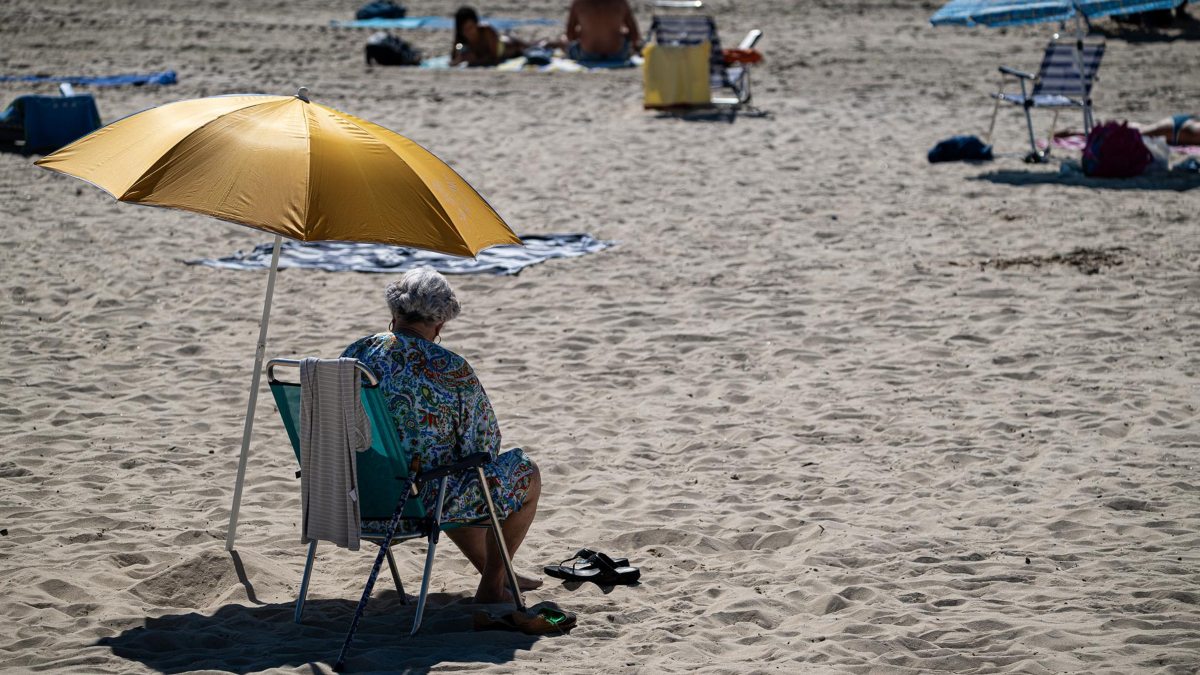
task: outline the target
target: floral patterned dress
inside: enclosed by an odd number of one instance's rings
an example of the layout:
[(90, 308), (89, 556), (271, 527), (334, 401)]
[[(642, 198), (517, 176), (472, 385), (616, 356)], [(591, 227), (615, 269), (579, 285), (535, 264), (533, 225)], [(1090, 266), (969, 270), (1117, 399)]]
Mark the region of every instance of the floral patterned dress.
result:
[[(358, 359), (380, 376), (380, 386), (395, 424), (405, 442), (413, 444), (423, 470), (454, 462), (471, 453), (488, 452), (494, 459), (483, 467), (499, 517), (503, 518), (519, 510), (526, 500), (534, 469), (531, 461), (519, 447), (500, 454), (501, 435), (490, 401), (475, 373), (465, 359), (428, 340), (401, 332), (388, 332), (361, 338), (348, 347), (341, 356)], [(486, 506), (470, 474), (449, 477), (442, 522), (465, 522), (487, 517)], [(422, 490), (422, 499), (430, 513), (436, 504), (437, 483), (430, 483)]]

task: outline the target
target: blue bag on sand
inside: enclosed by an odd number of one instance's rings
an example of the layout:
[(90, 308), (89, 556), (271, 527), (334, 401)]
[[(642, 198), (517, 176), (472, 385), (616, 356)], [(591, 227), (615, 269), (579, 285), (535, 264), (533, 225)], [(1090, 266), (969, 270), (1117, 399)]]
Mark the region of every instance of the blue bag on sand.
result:
[(380, 18), (381, 19), (401, 19), (406, 17), (406, 8), (396, 4), (390, 0), (377, 0), (367, 3), (358, 9), (355, 16), (357, 20), (363, 20)]
[(55, 96), (26, 95), (18, 98), (0, 114), (0, 143), (11, 144), (23, 143), (21, 150), (26, 153), (50, 153), (100, 128), (101, 124), (99, 112), (93, 97), (89, 95)]
[(930, 163), (957, 161), (989, 161), (993, 159), (992, 146), (984, 144), (977, 136), (959, 135), (940, 141), (929, 151), (927, 156)]

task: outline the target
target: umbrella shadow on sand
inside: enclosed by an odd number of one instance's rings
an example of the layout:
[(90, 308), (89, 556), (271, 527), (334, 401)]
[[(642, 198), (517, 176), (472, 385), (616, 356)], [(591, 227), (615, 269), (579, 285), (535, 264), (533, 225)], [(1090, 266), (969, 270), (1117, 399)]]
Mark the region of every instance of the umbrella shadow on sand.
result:
[(1061, 173), (1042, 170), (1013, 170), (1006, 169), (986, 172), (971, 179), (1013, 186), (1060, 185), (1117, 190), (1166, 191), (1184, 192), (1200, 187), (1200, 173), (1174, 172), (1148, 175), (1125, 179), (1105, 178), (1095, 178), (1076, 173)]
[[(329, 672), (339, 652), (357, 603), (351, 599), (310, 599), (306, 602), (304, 624), (293, 623), (293, 602), (249, 606), (228, 604), (209, 615), (193, 612), (147, 618), (144, 625), (98, 641), (97, 646), (112, 648), (113, 654), (165, 674), (197, 670), (214, 670), (238, 673), (308, 665), (312, 672)], [(456, 607), (459, 595), (430, 593), (430, 607), (418, 636), (409, 638), (415, 605), (401, 605), (396, 591), (386, 591), (373, 598), (355, 636), (346, 664), (346, 671), (384, 671), (406, 673), (425, 673), (439, 664), (498, 664), (513, 661), (517, 651), (529, 650), (538, 637), (503, 631), (473, 632), (470, 604)]]
[(1119, 23), (1104, 25), (1096, 27), (1095, 32), (1103, 35), (1110, 40), (1119, 40), (1129, 43), (1167, 43), (1181, 41), (1200, 41), (1200, 20), (1190, 14), (1186, 14), (1173, 19), (1169, 26), (1162, 27), (1133, 25), (1129, 23)]

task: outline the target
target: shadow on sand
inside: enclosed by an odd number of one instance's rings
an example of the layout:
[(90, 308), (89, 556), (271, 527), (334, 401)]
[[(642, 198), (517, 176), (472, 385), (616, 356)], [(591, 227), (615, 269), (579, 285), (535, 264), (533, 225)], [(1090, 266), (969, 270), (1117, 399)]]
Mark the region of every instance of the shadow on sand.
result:
[[(238, 673), (308, 665), (313, 673), (331, 671), (348, 629), (357, 601), (310, 598), (306, 604), (304, 625), (294, 624), (292, 602), (252, 606), (226, 605), (210, 616), (194, 612), (148, 618), (144, 625), (98, 641), (97, 645), (111, 648), (114, 654), (165, 674), (197, 670), (213, 670)], [(401, 605), (395, 590), (376, 594), (361, 622), (347, 660), (346, 671), (381, 671), (404, 673), (425, 673), (439, 664), (498, 664), (512, 661), (517, 651), (530, 649), (537, 637), (502, 631), (473, 632), (470, 612), (478, 606), (466, 604), (460, 596), (431, 593), (421, 632), (415, 637), (408, 637), (415, 605)]]
[(1173, 172), (1122, 179), (1089, 177), (1078, 173), (1064, 173), (1042, 170), (997, 170), (978, 175), (971, 179), (1000, 184), (1019, 186), (1052, 185), (1075, 186), (1114, 190), (1167, 191), (1183, 192), (1200, 187), (1200, 173)]
[(1179, 41), (1200, 41), (1200, 20), (1188, 14), (1174, 18), (1165, 26), (1155, 26), (1149, 23), (1117, 22), (1095, 28), (1095, 32), (1103, 35), (1110, 40), (1119, 40), (1129, 43), (1167, 43)]
[(662, 109), (657, 111), (656, 119), (674, 119), (689, 122), (716, 122), (732, 124), (740, 117), (771, 119), (772, 117), (770, 112), (747, 106), (740, 109), (731, 107), (706, 107), (692, 108), (684, 106), (683, 107)]

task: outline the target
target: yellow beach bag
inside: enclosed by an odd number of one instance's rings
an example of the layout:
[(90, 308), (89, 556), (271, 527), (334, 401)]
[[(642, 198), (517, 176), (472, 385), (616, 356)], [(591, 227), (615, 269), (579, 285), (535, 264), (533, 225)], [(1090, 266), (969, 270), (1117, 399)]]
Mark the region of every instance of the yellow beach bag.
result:
[(683, 105), (708, 105), (711, 99), (709, 58), (711, 54), (711, 44), (707, 41), (694, 45), (662, 45), (654, 43), (647, 44), (643, 50), (644, 108), (659, 108)]

